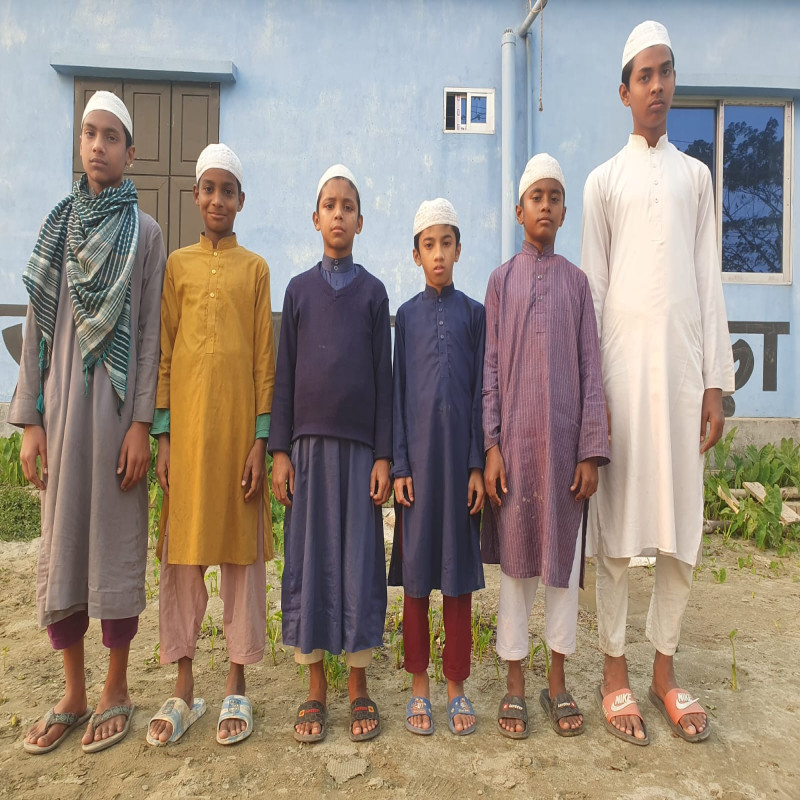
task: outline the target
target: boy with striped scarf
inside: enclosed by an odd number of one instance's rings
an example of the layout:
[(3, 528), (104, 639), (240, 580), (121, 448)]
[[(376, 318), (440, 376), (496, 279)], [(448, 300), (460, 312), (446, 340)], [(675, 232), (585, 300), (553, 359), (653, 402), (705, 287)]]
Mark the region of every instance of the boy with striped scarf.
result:
[[(63, 653), (66, 693), (27, 734), (23, 749), (38, 755), (59, 747), (69, 731), (92, 717), (81, 744), (85, 753), (104, 749), (126, 736), (134, 708), (127, 689), (127, 656), (144, 606), (148, 505), (146, 474), (150, 463), (149, 426), (153, 418), (159, 351), (159, 312), (165, 257), (161, 228), (138, 208), (136, 188), (123, 174), (133, 159), (132, 122), (124, 103), (110, 92), (99, 91), (88, 101), (81, 124), (80, 151), (85, 173), (45, 220), (23, 277), (30, 298), (17, 388), (9, 412), (9, 421), (25, 429), (20, 458), (25, 476), (42, 491), (42, 531), (37, 580), (38, 623), (47, 629), (52, 646)], [(91, 617), (101, 619), (103, 643), (110, 651), (108, 674), (94, 714), (88, 707), (84, 667), (84, 637)]]

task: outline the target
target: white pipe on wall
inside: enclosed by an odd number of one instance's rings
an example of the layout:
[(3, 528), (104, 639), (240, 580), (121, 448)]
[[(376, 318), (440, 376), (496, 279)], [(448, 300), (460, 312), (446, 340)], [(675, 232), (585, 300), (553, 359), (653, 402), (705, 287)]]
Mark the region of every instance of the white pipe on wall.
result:
[(515, 205), (514, 184), (516, 175), (514, 162), (516, 105), (515, 100), (515, 64), (516, 38), (513, 30), (509, 28), (503, 34), (501, 48), (502, 92), (501, 181), (501, 259), (503, 263), (510, 259), (515, 253)]

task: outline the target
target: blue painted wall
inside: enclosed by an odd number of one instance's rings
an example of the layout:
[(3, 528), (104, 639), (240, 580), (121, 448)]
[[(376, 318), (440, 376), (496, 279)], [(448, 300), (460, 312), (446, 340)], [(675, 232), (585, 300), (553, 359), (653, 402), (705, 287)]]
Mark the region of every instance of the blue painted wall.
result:
[[(73, 80), (52, 70), (50, 56), (59, 51), (184, 67), (198, 60), (233, 60), (238, 80), (221, 88), (220, 138), (238, 152), (244, 164), (247, 201), (236, 228), (242, 243), (266, 256), (272, 271), (273, 307), (279, 311), (287, 280), (319, 259), (322, 244), (310, 221), (318, 177), (333, 161), (345, 161), (360, 179), (365, 223), (354, 255), (386, 283), (392, 310), (422, 286), (421, 272), (411, 261), (411, 223), (420, 201), (440, 194), (452, 199), (461, 217), (464, 247), (456, 273), (457, 286), (482, 299), (489, 273), (500, 262), (501, 72), (500, 40), (505, 27), (518, 27), (528, 10), (525, 0), (399, 0), (395, 2), (298, 0), (292, 3), (255, 1), (198, 3), (190, 13), (184, 2), (76, 2), (0, 0), (0, 189), (6, 200), (0, 219), (3, 253), (0, 257), (0, 303), (25, 303), (21, 275), (44, 214), (70, 187), (73, 128)], [(630, 28), (654, 11), (650, 2), (551, 0), (544, 13), (543, 112), (533, 111), (534, 150), (546, 150), (561, 159), (567, 182), (568, 214), (557, 248), (578, 263), (582, 188), (588, 172), (625, 144), (631, 118), (617, 96), (621, 50)], [(750, 0), (674, 0), (657, 11), (672, 35), (680, 85), (683, 75), (702, 76), (716, 85), (789, 88), (800, 95), (800, 70), (795, 55), (800, 5), (789, 0), (759, 3), (757, 12)], [(761, 336), (746, 336), (757, 361), (752, 378), (736, 395), (737, 415), (797, 416), (800, 382), (797, 316), (800, 298), (796, 279), (792, 286), (725, 286), (730, 320), (791, 321), (791, 335), (779, 337), (778, 391), (761, 391)], [(454, 135), (441, 132), (444, 86), (492, 87), (496, 89), (495, 135)], [(519, 175), (526, 159), (525, 45), (518, 38), (515, 170)], [(0, 401), (9, 399), (16, 381), (16, 364), (0, 346)], [(533, 26), (534, 81), (531, 102), (538, 103), (539, 20)], [(793, 251), (796, 276), (800, 277), (800, 232), (795, 224)], [(19, 321), (0, 318), (0, 328)], [(795, 142), (795, 163), (800, 162), (800, 146)]]

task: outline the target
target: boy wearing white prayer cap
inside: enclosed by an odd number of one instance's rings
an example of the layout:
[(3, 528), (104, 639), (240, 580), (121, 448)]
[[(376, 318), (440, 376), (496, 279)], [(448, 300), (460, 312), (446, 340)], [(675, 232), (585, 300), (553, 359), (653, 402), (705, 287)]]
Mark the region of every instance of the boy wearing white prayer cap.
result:
[(552, 653), (548, 684), (538, 697), (555, 733), (563, 737), (583, 733), (583, 715), (566, 686), (564, 658), (575, 651), (579, 586), (583, 585), (583, 542), (580, 523), (588, 500), (597, 487), (598, 467), (608, 462), (607, 426), (594, 312), (586, 276), (574, 265), (554, 251), (555, 237), (565, 218), (565, 180), (558, 161), (544, 152), (530, 159), (520, 181), (516, 216), (525, 233), (521, 252), (491, 273), (486, 295), (486, 348), (483, 395), (483, 426), (486, 455), (485, 482), (489, 503), (483, 518), (481, 542), (484, 563), (500, 563), (501, 573), (496, 650), (508, 662), (507, 689), (497, 714), (501, 734), (516, 739), (528, 737), (529, 727), (522, 660), (529, 654), (528, 620), (540, 579), (545, 588), (545, 641)]
[(383, 283), (353, 259), (353, 242), (363, 225), (358, 183), (350, 168), (337, 163), (324, 172), (317, 185), (312, 222), (323, 238), (323, 259), (290, 281), (284, 299), (269, 450), (273, 457), (273, 492), (286, 509), (284, 525), (286, 549), (281, 596), (283, 642), (294, 647), (295, 661), (309, 668), (307, 699), (298, 708), (292, 733), (298, 742), (320, 742), (327, 733), (327, 691), (323, 652), (345, 653), (350, 704), (349, 739), (365, 741), (380, 734), (379, 706), (368, 695), (366, 671), (373, 649), (382, 645), (387, 592), (380, 506), (390, 495), (391, 425), (391, 348), (388, 297)]
[(666, 27), (650, 20), (635, 27), (623, 49), (620, 99), (632, 112), (633, 131), (625, 148), (590, 174), (584, 192), (582, 265), (591, 285), (603, 355), (603, 375), (612, 433), (610, 466), (603, 472), (591, 511), (589, 553), (597, 556), (598, 633), (605, 657), (603, 681), (596, 691), (608, 732), (639, 746), (649, 742), (644, 721), (631, 692), (625, 653), (629, 558), (644, 555), (656, 557), (655, 580), (645, 632), (656, 650), (649, 696), (678, 736), (693, 743), (709, 735), (708, 718), (699, 703), (676, 683), (673, 660), (694, 571), (701, 554), (704, 454), (718, 441), (723, 429), (722, 396), (734, 390), (733, 364), (717, 251), (713, 187), (707, 166), (677, 150), (667, 138), (667, 116), (676, 86), (673, 51)]
[(198, 243), (172, 252), (167, 263), (161, 313), (161, 355), (153, 433), (158, 439), (157, 476), (165, 494), (158, 551), (161, 562), (159, 617), (159, 654), (161, 663), (179, 663), (175, 691), (151, 720), (146, 739), (153, 747), (175, 742), (206, 710), (205, 700), (194, 696), (193, 657), (208, 602), (203, 573), (208, 565), (220, 564), (225, 636), (230, 664), (216, 735), (217, 742), (229, 746), (249, 737), (253, 729), (252, 706), (246, 693), (245, 666), (260, 661), (265, 648), (266, 602), (265, 560), (273, 556), (268, 494), (264, 486), (265, 458), (274, 383), (274, 353), (269, 270), (265, 259), (241, 246), (234, 232), (235, 220), (244, 203), (242, 163), (226, 144), (209, 144), (197, 158), (194, 196), (205, 226)]
[[(71, 191), (47, 216), (23, 277), (30, 297), (18, 384), (9, 412), (9, 422), (25, 428), (20, 457), (25, 477), (42, 490), (42, 529), (37, 588), (38, 623), (47, 628), (52, 647), (62, 651), (66, 684), (64, 696), (25, 736), (24, 750), (41, 755), (61, 745), (70, 730), (92, 717), (81, 744), (86, 753), (114, 745), (128, 733), (134, 706), (128, 693), (127, 667), (130, 644), (138, 629), (138, 617), (145, 606), (144, 578), (147, 552), (147, 471), (150, 462), (149, 427), (152, 420), (157, 377), (160, 298), (165, 256), (159, 224), (139, 209), (136, 188), (123, 174), (134, 158), (132, 119), (123, 102), (111, 92), (97, 91), (87, 103), (81, 122), (80, 151), (84, 172)], [(110, 650), (107, 678), (93, 715), (88, 707), (84, 671), (84, 638), (91, 617), (101, 619), (104, 645)]]
[(447, 682), (449, 728), (454, 735), (467, 735), (475, 731), (475, 712), (463, 689), (470, 672), (472, 592), (485, 587), (480, 552), (480, 516), (484, 495), (481, 402), (485, 323), (483, 306), (453, 287), (453, 270), (462, 250), (457, 212), (447, 199), (438, 198), (421, 203), (413, 222), (413, 261), (424, 270), (425, 290), (401, 305), (396, 314), (394, 360), (393, 471), (397, 521), (388, 583), (404, 587), (403, 634), (406, 671), (412, 675), (412, 695), (406, 707), (406, 729), (421, 735), (433, 734), (434, 727), (427, 670), (430, 653), (428, 609), (431, 590), (442, 590), (446, 640), (442, 668)]

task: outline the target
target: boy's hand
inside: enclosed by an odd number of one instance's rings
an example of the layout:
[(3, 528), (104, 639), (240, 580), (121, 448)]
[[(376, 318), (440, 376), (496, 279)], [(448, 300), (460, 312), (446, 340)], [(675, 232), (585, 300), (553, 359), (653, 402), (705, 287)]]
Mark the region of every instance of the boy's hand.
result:
[(414, 501), (413, 482), (411, 476), (395, 478), (394, 483), (394, 491), (395, 501), (404, 506), (409, 508)]
[(370, 477), (370, 496), (376, 506), (380, 506), (387, 501), (391, 490), (390, 467), (388, 459), (379, 459), (374, 462)]
[(168, 433), (162, 433), (158, 437), (156, 464), (156, 476), (161, 487), (165, 495), (169, 495), (170, 448), (170, 438)]
[(700, 441), (701, 445), (700, 453), (704, 454), (716, 444), (722, 436), (724, 424), (724, 415), (722, 405), (722, 390), (718, 388), (709, 388), (704, 391), (702, 403), (701, 418)]
[(246, 503), (261, 490), (265, 472), (265, 465), (266, 443), (265, 439), (260, 438), (256, 440), (249, 453), (245, 463), (242, 479), (242, 488), (246, 490), (244, 498)]
[(484, 482), (482, 470), (476, 468), (471, 470), (468, 485), (468, 506), (470, 509), (470, 516), (480, 512), (484, 506), (485, 494)]
[(486, 464), (484, 472), (484, 478), (485, 490), (491, 503), (498, 507), (502, 506), (502, 500), (498, 491), (498, 481), (503, 495), (508, 493), (506, 472), (503, 458), (498, 445), (494, 445), (486, 454)]
[[(46, 489), (47, 477), (47, 452), (46, 435), (43, 427), (38, 425), (25, 425), (20, 451), (20, 460), (24, 477), (40, 490)], [(36, 460), (41, 456), (41, 476), (40, 478)]]
[(273, 495), (282, 504), (287, 507), (291, 507), (294, 490), (295, 472), (288, 453), (280, 451), (276, 451), (273, 455), (272, 482)]
[(147, 473), (150, 464), (149, 423), (134, 421), (125, 436), (121, 448), (116, 473), (118, 475), (124, 475), (120, 487), (122, 491), (126, 491), (136, 485)]
[(576, 493), (575, 500), (579, 501), (588, 499), (596, 492), (598, 483), (598, 467), (595, 458), (590, 458), (578, 463), (574, 475), (573, 483), (569, 490)]

